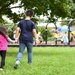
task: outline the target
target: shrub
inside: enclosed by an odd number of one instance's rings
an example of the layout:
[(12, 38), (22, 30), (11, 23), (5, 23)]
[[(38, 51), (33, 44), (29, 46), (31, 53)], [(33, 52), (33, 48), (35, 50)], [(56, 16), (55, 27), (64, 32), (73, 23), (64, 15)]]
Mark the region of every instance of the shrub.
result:
[(38, 28), (38, 32), (41, 32), (41, 35), (44, 41), (46, 40), (46, 36), (47, 34), (47, 38), (51, 38), (52, 36), (51, 29), (52, 28), (48, 27), (47, 32), (46, 34), (46, 28), (43, 26), (39, 26)]

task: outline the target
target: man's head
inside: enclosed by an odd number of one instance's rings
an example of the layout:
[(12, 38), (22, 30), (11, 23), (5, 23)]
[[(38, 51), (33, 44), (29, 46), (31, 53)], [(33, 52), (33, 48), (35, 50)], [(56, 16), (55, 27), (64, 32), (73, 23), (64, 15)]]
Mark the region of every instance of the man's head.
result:
[(26, 12), (26, 16), (32, 17), (33, 15), (33, 11), (31, 10), (27, 10)]

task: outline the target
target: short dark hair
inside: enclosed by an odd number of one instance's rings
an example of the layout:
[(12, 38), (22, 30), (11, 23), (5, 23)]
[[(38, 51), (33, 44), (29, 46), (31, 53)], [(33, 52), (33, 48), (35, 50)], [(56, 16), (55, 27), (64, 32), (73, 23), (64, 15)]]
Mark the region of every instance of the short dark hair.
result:
[(26, 12), (26, 16), (32, 17), (33, 15), (34, 14), (32, 10), (27, 10)]

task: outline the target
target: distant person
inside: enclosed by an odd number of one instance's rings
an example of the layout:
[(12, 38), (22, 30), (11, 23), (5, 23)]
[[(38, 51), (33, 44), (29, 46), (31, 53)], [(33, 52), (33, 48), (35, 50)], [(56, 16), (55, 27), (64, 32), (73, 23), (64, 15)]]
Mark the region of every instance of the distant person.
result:
[(4, 26), (0, 26), (0, 51), (1, 61), (0, 66), (0, 70), (3, 70), (5, 63), (6, 54), (6, 50), (8, 50), (8, 42), (14, 43), (15, 41), (10, 39), (8, 35), (8, 33), (5, 27)]
[(53, 35), (54, 37), (55, 44), (57, 44), (58, 34), (57, 30), (55, 30)]
[(71, 31), (70, 34), (70, 42), (73, 42), (71, 41), (75, 42), (75, 31)]
[(63, 41), (64, 45), (68, 45), (68, 36), (66, 31), (63, 36)]
[[(33, 11), (31, 10), (27, 10), (25, 14), (26, 16), (26, 18), (25, 19), (20, 21), (16, 29), (16, 42), (17, 42), (19, 38), (19, 51), (17, 56), (16, 61), (14, 68), (17, 69), (19, 67), (22, 56), (24, 54), (24, 50), (26, 49), (27, 46), (28, 58), (28, 63), (31, 64), (32, 62), (32, 55), (33, 41), (33, 34), (36, 40), (36, 44), (38, 44), (38, 39), (36, 29), (34, 22), (29, 19), (31, 19), (33, 15)], [(18, 34), (20, 30), (21, 32), (20, 31), (20, 36), (18, 39)]]
[(37, 34), (40, 44), (43, 40), (42, 39), (41, 32), (37, 32), (39, 33)]

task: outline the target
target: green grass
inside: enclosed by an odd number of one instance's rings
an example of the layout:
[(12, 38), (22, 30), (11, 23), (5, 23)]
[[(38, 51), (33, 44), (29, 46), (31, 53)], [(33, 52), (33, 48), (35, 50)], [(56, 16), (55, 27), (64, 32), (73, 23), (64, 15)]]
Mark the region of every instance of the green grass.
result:
[(21, 61), (20, 67), (16, 70), (15, 71), (13, 67), (15, 64), (15, 62), (18, 51), (18, 48), (16, 47), (10, 47), (8, 51), (7, 50), (6, 64), (3, 71), (0, 71), (0, 75), (75, 75), (75, 48), (73, 47), (34, 47), (33, 50), (33, 62), (32, 64), (28, 64), (27, 61), (27, 53), (26, 49), (25, 52)]

